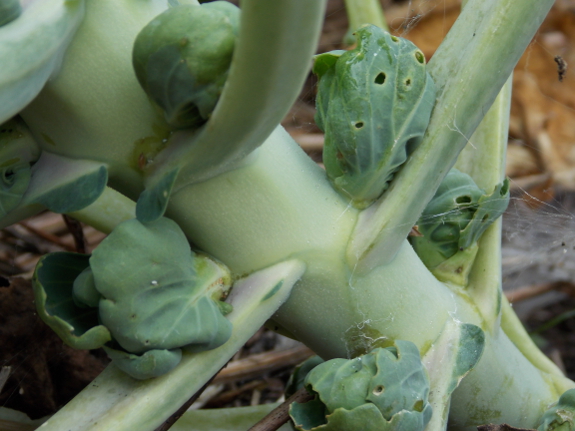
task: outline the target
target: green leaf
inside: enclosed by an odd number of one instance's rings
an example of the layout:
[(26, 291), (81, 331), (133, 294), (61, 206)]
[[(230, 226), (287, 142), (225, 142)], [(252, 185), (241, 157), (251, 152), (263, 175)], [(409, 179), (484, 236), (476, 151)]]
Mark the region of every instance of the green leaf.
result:
[(322, 358), (318, 356), (313, 356), (302, 363), (295, 368), (287, 383), (285, 391), (285, 398), (288, 398), (300, 389), (304, 387), (304, 381), (308, 373), (315, 367), (321, 363), (324, 362)]
[(422, 431), (431, 418), (431, 407), (428, 402), (429, 388), (429, 380), (416, 346), (408, 341), (396, 340), (394, 346), (386, 348), (376, 348), (369, 353), (350, 360), (336, 358), (317, 365), (306, 377), (305, 384), (307, 390), (318, 395), (314, 401), (303, 404), (294, 403), (289, 412), (300, 430), (329, 430), (370, 429)]
[(96, 308), (99, 306), (99, 302), (102, 297), (96, 288), (92, 271), (90, 267), (86, 267), (75, 279), (73, 285), (73, 298), (77, 306), (82, 307), (89, 307)]
[(413, 236), (409, 238), (412, 245), (422, 260), (429, 269), (433, 270), (443, 263), (472, 246), (480, 237), (491, 223), (497, 219), (507, 208), (509, 201), (509, 184), (507, 180), (496, 186), (492, 193), (488, 194), (477, 186), (470, 176), (453, 168), (444, 179), (433, 198), (423, 212), (417, 224), (418, 229), (422, 236)]
[(0, 27), (5, 25), (13, 21), (19, 17), (22, 11), (22, 6), (21, 8), (20, 0), (0, 0)]
[(182, 352), (180, 349), (164, 350), (149, 350), (140, 355), (133, 354), (123, 351), (104, 346), (104, 349), (115, 365), (124, 372), (134, 378), (140, 380), (148, 379), (160, 376), (167, 373), (177, 366), (180, 362), (182, 357)]
[(229, 70), (239, 27), (239, 9), (230, 3), (217, 1), (200, 6), (184, 5), (170, 8), (150, 22), (138, 35), (134, 44), (133, 63), (139, 82), (151, 99), (163, 109), (168, 123), (177, 128), (198, 127), (209, 118), (222, 92)]
[(36, 161), (40, 155), (40, 151), (30, 132), (22, 120), (18, 117), (14, 117), (0, 126), (0, 218), (5, 216), (19, 205), (29, 185), (31, 176), (31, 171), (30, 164)]
[(561, 395), (556, 405), (547, 410), (542, 417), (537, 431), (551, 431), (555, 430), (560, 431), (571, 431), (575, 430), (575, 389), (570, 389)]
[(349, 51), (336, 51), (316, 56), (313, 70), (320, 78), (318, 90), (316, 122), (325, 133), (325, 142), (323, 159), (328, 177), (338, 191), (352, 200), (352, 204), (359, 208), (366, 208), (386, 190), (395, 173), (420, 142), (426, 129), (435, 100), (435, 85), (425, 69), (425, 60), (421, 51), (409, 41), (395, 37), (375, 26), (369, 24), (356, 31), (357, 47)]
[(75, 279), (89, 264), (89, 256), (75, 253), (62, 252), (48, 254), (42, 257), (38, 263), (34, 274), (33, 283), (36, 305), (39, 315), (45, 323), (49, 325), (67, 345), (79, 349), (94, 349), (102, 346), (111, 339), (110, 332), (104, 326), (99, 325), (97, 309), (91, 308), (79, 308), (74, 301), (72, 291)]
[(29, 163), (15, 163), (4, 167), (0, 167), (0, 217), (3, 217), (12, 210), (17, 207), (28, 187), (31, 175)]
[(166, 210), (172, 189), (180, 169), (176, 168), (169, 172), (158, 180), (158, 182), (154, 184), (148, 184), (138, 199), (136, 209), (136, 216), (138, 220), (144, 223), (153, 222), (162, 217)]
[(44, 152), (32, 169), (32, 175), (28, 189), (22, 200), (21, 205), (40, 204), (54, 212), (65, 213), (81, 210), (94, 202), (103, 192), (106, 186), (108, 176), (106, 166), (102, 163), (86, 160), (76, 160)]
[(192, 252), (185, 236), (177, 224), (170, 219), (162, 218), (152, 223), (144, 224), (135, 219), (121, 223), (95, 250), (90, 260), (96, 287), (104, 298), (100, 301), (99, 312), (101, 321), (111, 332), (115, 340), (126, 350), (132, 353), (140, 353), (156, 349), (171, 349), (183, 347), (191, 351), (200, 351), (212, 349), (221, 345), (231, 336), (231, 324), (221, 313), (216, 301), (229, 289), (231, 279), (227, 269), (209, 258)]
[(0, 27), (0, 90), (0, 123), (4, 122), (22, 110), (40, 91), (48, 79), (57, 71), (66, 49), (70, 42), (75, 31), (82, 19), (84, 11), (83, 0), (44, 0), (30, 3), (19, 17), (10, 23)]

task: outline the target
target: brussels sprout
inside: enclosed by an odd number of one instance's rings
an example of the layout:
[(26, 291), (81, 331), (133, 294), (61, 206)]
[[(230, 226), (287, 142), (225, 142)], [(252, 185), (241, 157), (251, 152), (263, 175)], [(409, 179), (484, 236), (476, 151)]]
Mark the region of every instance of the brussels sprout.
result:
[(133, 51), (133, 65), (140, 84), (153, 101), (164, 111), (168, 123), (175, 128), (198, 127), (208, 119), (216, 105), (226, 81), (239, 28), (239, 9), (228, 2), (216, 1), (199, 6), (183, 5), (170, 8), (150, 22), (137, 36)]
[(422, 431), (431, 418), (432, 411), (428, 399), (430, 387), (426, 370), (421, 361), (418, 349), (412, 342), (397, 340), (392, 347), (375, 349), (369, 353), (350, 360), (342, 359), (333, 359), (317, 365), (307, 376), (304, 383), (307, 390), (316, 395), (313, 400), (303, 404), (293, 403), (290, 409), (290, 414), (297, 430), (331, 431), (336, 430), (357, 431), (376, 430), (397, 430)]
[(0, 27), (9, 23), (13, 21), (21, 15), (22, 9), (20, 2), (20, 0), (0, 0)]
[(492, 193), (488, 194), (477, 186), (470, 176), (453, 168), (446, 176), (433, 198), (427, 206), (417, 224), (418, 230), (423, 236), (410, 236), (410, 242), (422, 260), (428, 268), (434, 269), (450, 258), (472, 246), (489, 226), (494, 221), (505, 211), (509, 202), (509, 184), (507, 180), (495, 187)]
[(393, 176), (420, 142), (427, 127), (435, 99), (435, 86), (425, 67), (425, 60), (421, 51), (409, 41), (395, 37), (375, 26), (369, 25), (356, 30), (357, 47), (349, 51), (334, 51), (316, 56), (313, 71), (319, 78), (316, 119), (317, 125), (326, 133), (323, 159), (328, 177), (337, 190), (352, 201), (356, 208), (366, 208), (387, 189)]
[(556, 405), (547, 410), (543, 415), (540, 421), (540, 426), (536, 429), (539, 431), (575, 431), (575, 389), (571, 389), (562, 394)]
[(134, 219), (123, 222), (96, 248), (90, 260), (96, 288), (103, 298), (99, 302), (99, 314), (102, 324), (106, 326), (121, 347), (131, 353), (140, 353), (156, 349), (171, 349), (184, 347), (196, 351), (212, 349), (224, 343), (231, 336), (231, 324), (222, 314), (217, 303), (227, 292), (231, 283), (231, 277), (226, 268), (205, 256), (198, 255), (192, 252), (184, 234), (176, 223), (166, 218), (145, 225)]
[(192, 252), (184, 234), (176, 223), (166, 218), (145, 225), (134, 219), (123, 222), (98, 246), (91, 257), (74, 253), (50, 253), (42, 259), (36, 269), (34, 285), (39, 315), (69, 345), (76, 348), (92, 348), (104, 347), (118, 367), (133, 377), (139, 379), (155, 377), (169, 371), (180, 362), (182, 350), (197, 352), (217, 348), (230, 338), (232, 325), (223, 315), (232, 311), (232, 306), (221, 301), (228, 293), (231, 283), (231, 277), (227, 268), (207, 257)]

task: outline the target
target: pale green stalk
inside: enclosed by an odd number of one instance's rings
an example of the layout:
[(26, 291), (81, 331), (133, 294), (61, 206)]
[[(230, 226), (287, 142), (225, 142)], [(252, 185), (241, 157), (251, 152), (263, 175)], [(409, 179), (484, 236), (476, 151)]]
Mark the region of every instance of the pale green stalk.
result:
[(381, 4), (379, 0), (346, 0), (345, 2), (347, 15), (349, 22), (349, 28), (344, 39), (346, 43), (351, 44), (355, 43), (355, 38), (353, 36), (353, 32), (365, 24), (372, 24), (389, 32), (389, 28), (387, 24)]
[(368, 271), (378, 265), (390, 262), (446, 174), (455, 162), (456, 158), (491, 105), (552, 5), (554, 0), (475, 0), (469, 2), (427, 66), (438, 88), (438, 96), (424, 140), (395, 178), (388, 192), (375, 204), (362, 213), (348, 249), (347, 258), (352, 266), (358, 265), (359, 271)]
[[(455, 168), (470, 175), (479, 187), (489, 193), (500, 183), (505, 179), (505, 159), (508, 136), (512, 81), (509, 78), (491, 107), (458, 157)], [(499, 329), (502, 294), (501, 255), (501, 219), (499, 219), (488, 228), (479, 241), (479, 249), (469, 276), (469, 281), (465, 291), (477, 306), (488, 325), (488, 330), (494, 333)]]
[(78, 211), (68, 213), (68, 215), (89, 225), (104, 233), (109, 233), (119, 224), (123, 221), (135, 218), (135, 210), (136, 204), (131, 200), (112, 188), (106, 187), (104, 191), (96, 201), (90, 205)]

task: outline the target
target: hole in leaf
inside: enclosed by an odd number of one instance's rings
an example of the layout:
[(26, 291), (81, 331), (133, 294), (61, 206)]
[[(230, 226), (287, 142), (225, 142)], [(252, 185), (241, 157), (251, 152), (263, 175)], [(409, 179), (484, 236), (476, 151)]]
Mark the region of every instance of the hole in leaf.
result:
[(380, 72), (375, 78), (374, 82), (379, 85), (385, 84), (384, 83), (386, 79), (386, 74), (382, 72)]
[(414, 405), (412, 410), (419, 412), (422, 412), (423, 410), (424, 403), (423, 400), (418, 400)]
[(356, 122), (354, 125), (356, 129), (361, 129), (364, 125), (364, 123), (362, 122)]
[(415, 53), (415, 57), (418, 62), (422, 64), (426, 61), (425, 60), (424, 56), (420, 51), (416, 51)]
[(382, 385), (377, 385), (373, 390), (373, 394), (377, 396), (381, 395), (384, 391), (384, 386)]
[(483, 223), (487, 221), (489, 217), (489, 215), (487, 214), (485, 214), (482, 219), (481, 222)]
[(405, 84), (406, 86), (410, 86), (411, 84), (411, 80), (409, 77), (407, 80), (406, 78)]
[(468, 204), (472, 201), (470, 196), (469, 195), (466, 195), (462, 196), (458, 196), (455, 200), (457, 204)]

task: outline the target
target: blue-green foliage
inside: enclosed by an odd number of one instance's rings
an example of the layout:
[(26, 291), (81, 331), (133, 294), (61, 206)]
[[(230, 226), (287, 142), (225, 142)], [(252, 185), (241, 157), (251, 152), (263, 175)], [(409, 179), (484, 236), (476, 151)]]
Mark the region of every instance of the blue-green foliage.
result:
[(432, 269), (457, 253), (466, 249), (477, 241), (490, 224), (498, 218), (507, 208), (509, 201), (509, 184), (507, 179), (496, 187), (490, 194), (478, 187), (470, 176), (453, 168), (446, 176), (432, 199), (422, 214), (417, 224), (418, 230), (423, 236), (410, 236), (410, 242), (427, 267)]
[(435, 99), (436, 90), (432, 79), (426, 71), (424, 54), (409, 41), (393, 36), (377, 27), (370, 25), (356, 30), (357, 47), (349, 51), (334, 51), (316, 56), (312, 71), (319, 77), (316, 122), (325, 133), (323, 159), (329, 179), (337, 190), (352, 201), (353, 205), (359, 208), (366, 208), (386, 190), (395, 173), (420, 142), (427, 127)]
[[(211, 259), (192, 252), (184, 234), (176, 223), (166, 218), (162, 218), (152, 223), (144, 224), (135, 219), (123, 222), (98, 246), (91, 257), (70, 253), (48, 254), (38, 267), (35, 277), (35, 288), (40, 315), (66, 342), (74, 347), (89, 345), (92, 349), (104, 345), (117, 366), (135, 378), (149, 378), (164, 374), (179, 363), (183, 350), (195, 352), (213, 349), (225, 343), (231, 335), (232, 326), (222, 313), (231, 311), (229, 306), (222, 306), (221, 301), (231, 286), (231, 277), (227, 268)], [(90, 330), (97, 331), (98, 337), (89, 334)]]
[(164, 110), (166, 119), (170, 125), (176, 128), (198, 127), (209, 118), (222, 92), (228, 73), (239, 28), (239, 9), (229, 2), (217, 1), (200, 5), (183, 5), (170, 8), (150, 22), (137, 36), (133, 51), (133, 65), (140, 84), (153, 101)]
[(227, 340), (231, 333), (231, 323), (222, 315), (216, 302), (231, 283), (230, 275), (219, 265), (207, 257), (193, 253), (182, 231), (176, 223), (166, 218), (162, 218), (153, 223), (144, 224), (135, 219), (121, 223), (96, 249), (90, 259), (90, 266), (94, 275), (95, 286), (104, 298), (99, 301), (99, 313), (101, 321), (111, 332), (115, 340), (126, 350), (133, 353), (140, 353), (154, 349), (171, 349), (185, 346), (195, 350), (205, 350), (217, 347)]
[(333, 359), (320, 364), (313, 368), (306, 377), (304, 384), (308, 391), (316, 395), (313, 400), (303, 404), (294, 403), (290, 409), (290, 414), (298, 430), (312, 430), (322, 431), (347, 430), (422, 431), (431, 418), (432, 411), (428, 401), (430, 387), (427, 373), (421, 361), (418, 349), (412, 342), (397, 340), (392, 347), (375, 349), (369, 353), (350, 360), (342, 359)]

